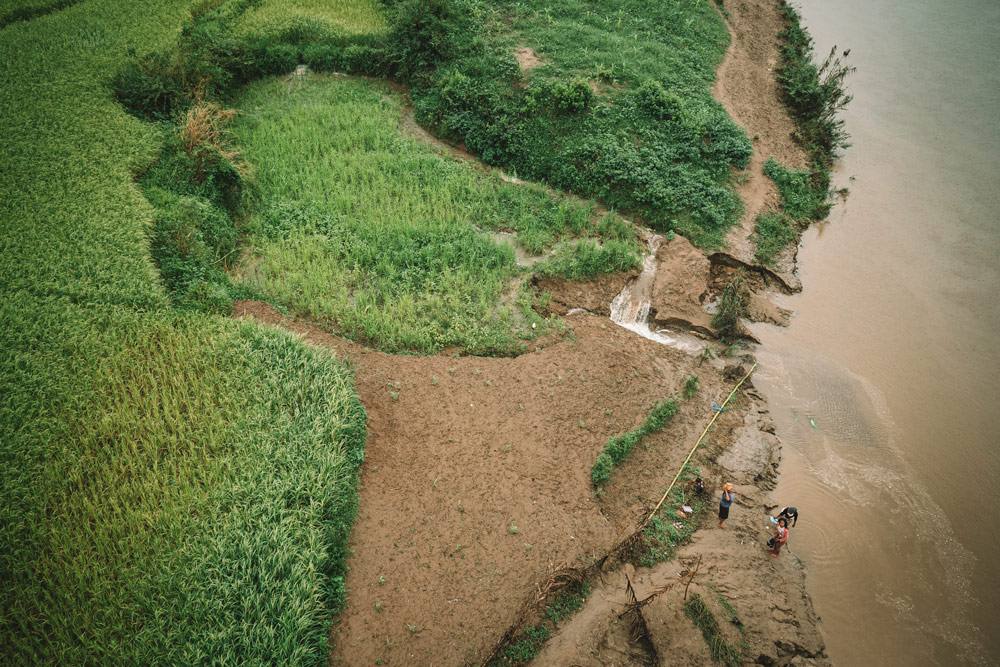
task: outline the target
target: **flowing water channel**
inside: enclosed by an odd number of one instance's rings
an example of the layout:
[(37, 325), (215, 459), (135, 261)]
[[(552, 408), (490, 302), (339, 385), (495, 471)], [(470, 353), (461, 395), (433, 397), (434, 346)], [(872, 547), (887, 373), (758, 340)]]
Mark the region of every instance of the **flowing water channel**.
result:
[(997, 498), (1000, 475), (1000, 340), (1000, 37), (1000, 4), (994, 0), (840, 0), (803, 0), (802, 13), (822, 55), (834, 44), (851, 49), (849, 61), (859, 69), (849, 82), (855, 98), (845, 115), (853, 145), (841, 161), (834, 182), (850, 188), (851, 196), (805, 235), (798, 259), (804, 291), (779, 303), (797, 313), (788, 329), (756, 324), (752, 330), (762, 341), (755, 383), (767, 396), (783, 443), (784, 459), (775, 501), (800, 507), (801, 519), (788, 545), (808, 566), (808, 584), (832, 661), (839, 665), (1000, 665), (1000, 623)]
[(683, 332), (675, 332), (665, 328), (653, 329), (649, 323), (649, 316), (652, 292), (658, 263), (656, 257), (657, 251), (664, 241), (664, 237), (646, 230), (644, 234), (649, 250), (643, 262), (641, 274), (635, 279), (626, 284), (621, 292), (610, 303), (610, 319), (616, 324), (648, 339), (683, 350), (689, 354), (698, 354), (704, 346), (694, 336)]

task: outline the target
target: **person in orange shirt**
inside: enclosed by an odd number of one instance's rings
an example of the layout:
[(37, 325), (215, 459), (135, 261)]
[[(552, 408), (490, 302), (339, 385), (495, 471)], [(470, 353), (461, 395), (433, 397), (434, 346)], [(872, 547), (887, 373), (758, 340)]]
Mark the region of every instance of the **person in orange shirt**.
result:
[(725, 483), (720, 501), (719, 514), (719, 527), (724, 529), (724, 522), (728, 519), (730, 507), (733, 501), (733, 494), (738, 494), (739, 492), (735, 491), (731, 483)]

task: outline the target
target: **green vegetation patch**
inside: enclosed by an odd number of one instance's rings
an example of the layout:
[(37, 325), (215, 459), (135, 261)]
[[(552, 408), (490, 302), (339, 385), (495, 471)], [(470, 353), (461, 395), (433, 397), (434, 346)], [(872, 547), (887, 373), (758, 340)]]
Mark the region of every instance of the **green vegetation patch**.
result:
[(375, 0), (259, 0), (232, 26), (235, 37), (253, 40), (264, 39), (286, 42), (288, 37), (298, 35), (333, 33), (355, 36), (382, 33), (387, 28), (384, 16)]
[(802, 231), (801, 225), (789, 216), (779, 211), (767, 210), (757, 216), (752, 238), (755, 245), (755, 257), (759, 263), (769, 266), (774, 266), (777, 257), (781, 250), (790, 244), (797, 242)]
[(782, 42), (782, 56), (777, 73), (783, 100), (797, 127), (796, 138), (810, 156), (810, 166), (803, 170), (791, 170), (769, 157), (763, 172), (777, 184), (782, 198), (781, 211), (770, 209), (760, 214), (756, 221), (753, 239), (756, 245), (756, 258), (760, 263), (773, 266), (775, 258), (782, 248), (796, 240), (811, 221), (826, 218), (830, 208), (830, 170), (837, 155), (849, 146), (849, 136), (844, 128), (844, 119), (837, 117), (853, 97), (846, 92), (846, 79), (856, 69), (846, 64), (847, 50), (838, 56), (836, 45), (821, 64), (815, 63), (812, 39), (801, 25), (799, 13), (785, 1), (780, 5), (787, 25), (780, 35)]
[(823, 218), (828, 214), (830, 206), (825, 185), (818, 191), (813, 180), (813, 173), (810, 169), (792, 170), (782, 165), (772, 157), (765, 162), (763, 173), (775, 183), (781, 196), (782, 211), (799, 223)]
[(591, 592), (590, 581), (583, 581), (569, 583), (547, 602), (538, 620), (537, 624), (521, 628), (514, 639), (501, 653), (487, 664), (493, 665), (501, 665), (505, 667), (518, 667), (529, 664), (533, 660), (560, 623), (573, 615), (584, 605)]
[(676, 413), (678, 409), (678, 401), (672, 398), (656, 404), (639, 427), (626, 433), (610, 439), (592, 469), (591, 474), (591, 480), (595, 487), (599, 487), (608, 482), (613, 468), (623, 462), (634, 447), (645, 436), (660, 430)]
[(556, 255), (539, 270), (572, 277), (637, 267), (641, 250), (633, 231), (617, 216), (596, 216), (593, 205), (529, 185), (504, 183), (498, 175), (446, 157), (400, 133), (401, 101), (385, 86), (341, 77), (316, 75), (290, 83), (276, 78), (252, 84), (241, 96), (233, 131), (244, 158), (253, 165), (254, 177), (243, 228), (248, 255), (240, 270), (243, 284), (300, 313), (329, 324), (349, 336), (391, 351), (434, 352), (454, 345), (475, 353), (509, 353), (519, 350), (535, 325), (546, 323), (530, 309), (530, 294), (504, 296), (519, 273), (511, 246), (496, 242), (486, 231), (513, 232), (529, 251), (539, 252), (558, 245)]
[[(698, 469), (688, 464), (661, 507), (651, 518), (647, 527), (643, 532), (639, 548), (638, 559), (641, 564), (647, 567), (672, 559), (679, 547), (690, 541), (691, 536), (706, 513), (707, 499), (703, 492), (699, 494), (694, 487), (694, 480), (700, 476)], [(684, 513), (681, 508), (686, 505), (692, 509), (692, 513)], [(677, 512), (684, 514), (683, 519)]]
[(786, 246), (797, 241), (801, 233), (812, 221), (825, 218), (831, 206), (827, 189), (829, 181), (827, 176), (822, 173), (817, 177), (815, 169), (792, 170), (780, 164), (772, 156), (765, 164), (763, 173), (775, 183), (781, 196), (781, 210), (768, 209), (757, 216), (753, 238), (757, 262), (773, 267), (777, 254)]
[(713, 317), (711, 323), (714, 328), (720, 332), (720, 338), (724, 341), (731, 340), (739, 336), (741, 331), (740, 319), (746, 316), (749, 306), (750, 292), (746, 282), (744, 269), (740, 268), (733, 275), (721, 294), (717, 312)]
[[(154, 127), (124, 113), (107, 86), (124, 62), (170, 51), (190, 15), (191, 2), (89, 0), (0, 31), (0, 163), (0, 453), (0, 662), (16, 664), (275, 664), (326, 663), (329, 625), (343, 598), (343, 559), (356, 504), (356, 472), (363, 453), (365, 418), (347, 370), (325, 353), (307, 348), (288, 335), (205, 314), (177, 312), (172, 279), (159, 273), (150, 248), (169, 236), (197, 247), (195, 266), (209, 264), (235, 242), (225, 197), (163, 189), (147, 200), (133, 178), (155, 161), (173, 128)], [(162, 229), (156, 218), (165, 210), (171, 221)]]
[[(710, 3), (691, 0), (653, 5), (626, 0), (537, 2), (406, 0), (391, 7), (390, 65), (410, 86), (418, 120), (448, 139), (462, 142), (486, 161), (562, 189), (600, 198), (613, 208), (640, 213), (648, 224), (661, 231), (675, 229), (703, 247), (717, 247), (740, 211), (741, 203), (727, 183), (733, 167), (745, 168), (752, 150), (748, 138), (711, 96), (710, 87), (729, 40), (724, 23)], [(532, 48), (540, 64), (523, 70), (515, 58), (515, 48)]]
[[(79, 664), (86, 662), (148, 664), (164, 661), (264, 664), (325, 662), (330, 615), (343, 603), (344, 553), (356, 509), (356, 471), (363, 457), (366, 419), (348, 373), (327, 354), (306, 348), (286, 334), (199, 316), (150, 315), (114, 308), (80, 308), (65, 302), (51, 305), (17, 297), (4, 299), (3, 324), (3, 454), (0, 518), (2, 524), (4, 652), (8, 659)], [(67, 352), (75, 362), (71, 371), (64, 365)]]
[(738, 667), (742, 661), (740, 651), (726, 640), (713, 613), (701, 596), (694, 594), (684, 606), (685, 614), (702, 633), (711, 651), (712, 661), (722, 663), (731, 667)]

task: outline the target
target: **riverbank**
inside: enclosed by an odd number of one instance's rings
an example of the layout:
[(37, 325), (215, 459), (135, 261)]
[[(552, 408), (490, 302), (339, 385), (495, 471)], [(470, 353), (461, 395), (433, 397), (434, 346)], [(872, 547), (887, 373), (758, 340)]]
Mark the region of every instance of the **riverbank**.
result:
[[(477, 664), (487, 657), (539, 586), (563, 566), (585, 568), (605, 554), (657, 500), (712, 414), (711, 405), (722, 402), (746, 361), (690, 355), (613, 325), (609, 318), (612, 300), (636, 274), (583, 283), (544, 278), (537, 285), (552, 296), (547, 313), (565, 316), (573, 335), (515, 359), (393, 356), (371, 351), (258, 303), (238, 303), (236, 312), (303, 334), (307, 340), (351, 361), (370, 429), (346, 587), (350, 602), (332, 636), (334, 664)], [(778, 505), (770, 496), (781, 450), (764, 400), (751, 385), (724, 414), (695, 461), (709, 485), (708, 516), (674, 559), (648, 569), (628, 564), (600, 574), (581, 610), (557, 624), (537, 664), (656, 664), (657, 656), (694, 664), (705, 661), (709, 645), (684, 613), (684, 595), (698, 595), (720, 624), (718, 635), (748, 661), (764, 664), (828, 664), (793, 537), (780, 558), (770, 558), (762, 546), (771, 533), (766, 514)], [(725, 252), (709, 255), (676, 236), (655, 248), (649, 307), (649, 327), (712, 337), (711, 317), (701, 305), (716, 300), (735, 271), (745, 269), (752, 289), (751, 318), (783, 324), (790, 315), (767, 300), (770, 290), (786, 293), (801, 288), (794, 271), (795, 243), (773, 270), (755, 264), (750, 237), (757, 212), (779, 204), (777, 189), (762, 173), (766, 158), (775, 155), (792, 167), (803, 166), (806, 157), (791, 138), (794, 128), (781, 107), (773, 75), (781, 17), (767, 2), (726, 3), (733, 44), (720, 69), (716, 95), (755, 141), (755, 155), (740, 184), (746, 208)], [(607, 440), (635, 427), (653, 402), (678, 395), (691, 375), (699, 376), (699, 390), (661, 434), (637, 447), (601, 494), (595, 495), (588, 472)], [(627, 600), (626, 575), (640, 600), (698, 567), (692, 583), (661, 593), (643, 609), (648, 633), (637, 642), (633, 627), (619, 618)], [(713, 506), (723, 481), (733, 481), (741, 493), (725, 531), (715, 527)]]

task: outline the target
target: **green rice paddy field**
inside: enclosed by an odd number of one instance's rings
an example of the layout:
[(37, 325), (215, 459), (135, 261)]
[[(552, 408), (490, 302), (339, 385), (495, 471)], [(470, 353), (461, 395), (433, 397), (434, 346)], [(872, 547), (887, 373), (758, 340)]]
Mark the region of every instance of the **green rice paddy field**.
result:
[(171, 46), (190, 17), (191, 2), (116, 2), (93, 0), (6, 26), (0, 34), (0, 226), (0, 616), (3, 662), (76, 664), (321, 663), (327, 658), (327, 627), (342, 597), (343, 551), (356, 506), (356, 471), (364, 453), (365, 413), (353, 390), (350, 371), (325, 353), (307, 348), (288, 335), (224, 318), (174, 310), (150, 256), (148, 232), (155, 213), (134, 182), (134, 174), (154, 161), (162, 140), (161, 131), (128, 115), (113, 99), (107, 83), (126, 57)]

